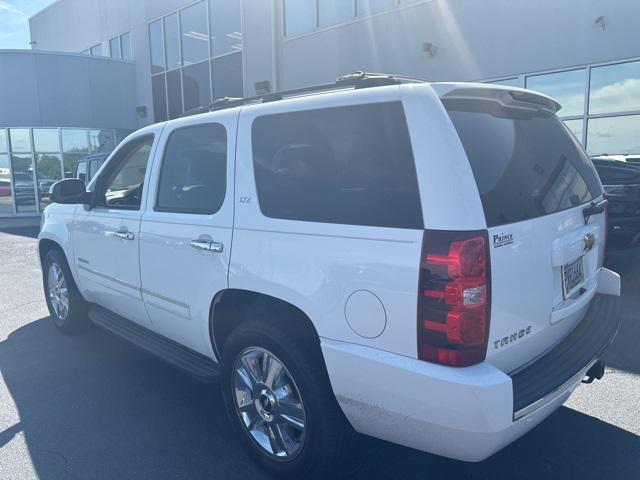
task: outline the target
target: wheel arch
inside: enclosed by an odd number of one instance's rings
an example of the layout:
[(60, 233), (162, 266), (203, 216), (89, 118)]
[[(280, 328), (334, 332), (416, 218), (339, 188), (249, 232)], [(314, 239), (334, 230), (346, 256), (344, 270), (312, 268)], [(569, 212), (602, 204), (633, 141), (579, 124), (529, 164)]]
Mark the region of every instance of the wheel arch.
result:
[(222, 350), (224, 343), (228, 336), (235, 327), (255, 314), (260, 314), (264, 320), (285, 328), (289, 329), (305, 341), (317, 345), (318, 351), (320, 347), (320, 337), (310, 317), (299, 307), (289, 302), (267, 294), (250, 290), (229, 288), (218, 292), (212, 301), (210, 309), (209, 326), (210, 338), (214, 352), (218, 358), (222, 359)]

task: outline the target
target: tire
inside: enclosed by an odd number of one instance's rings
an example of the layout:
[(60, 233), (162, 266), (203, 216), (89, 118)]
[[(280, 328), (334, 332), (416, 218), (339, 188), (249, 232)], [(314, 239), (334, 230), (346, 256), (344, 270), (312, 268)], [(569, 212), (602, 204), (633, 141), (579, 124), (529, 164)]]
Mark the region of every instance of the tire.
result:
[(58, 249), (52, 249), (46, 254), (43, 266), (43, 284), (46, 301), (52, 320), (58, 329), (66, 333), (72, 333), (84, 329), (88, 324), (87, 314), (88, 308), (87, 302), (81, 296), (77, 288), (64, 255)]
[[(240, 324), (229, 336), (223, 347), (223, 394), (227, 413), (238, 435), (254, 460), (270, 473), (278, 477), (315, 478), (331, 478), (346, 466), (352, 449), (354, 432), (341, 411), (333, 394), (319, 348), (306, 342), (295, 341), (277, 327), (267, 322), (246, 321)], [(272, 375), (273, 380), (264, 375), (265, 353), (272, 371), (279, 371), (279, 375)], [(280, 363), (283, 368), (279, 370), (272, 360)], [(284, 440), (280, 442), (270, 440), (269, 436)], [(253, 382), (248, 378), (253, 373)], [(254, 426), (253, 434), (248, 430)], [(287, 421), (280, 415), (286, 415)]]

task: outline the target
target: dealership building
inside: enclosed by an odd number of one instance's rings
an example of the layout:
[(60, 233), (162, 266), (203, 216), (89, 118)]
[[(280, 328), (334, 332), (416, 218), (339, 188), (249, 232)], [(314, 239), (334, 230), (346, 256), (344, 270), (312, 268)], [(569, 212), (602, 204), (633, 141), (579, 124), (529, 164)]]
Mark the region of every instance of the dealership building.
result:
[(149, 124), (169, 119), (219, 98), (246, 96), (334, 81), (337, 76), (357, 70), (392, 73), (438, 81), (480, 81), (531, 88), (555, 97), (563, 106), (559, 114), (591, 154), (640, 153), (640, 43), (634, 39), (640, 12), (638, 0), (345, 0), (58, 0), (29, 19), (32, 50), (0, 50), (0, 217), (36, 218), (48, 202), (48, 185), (73, 172), (76, 161), (88, 154), (111, 151), (129, 132)]

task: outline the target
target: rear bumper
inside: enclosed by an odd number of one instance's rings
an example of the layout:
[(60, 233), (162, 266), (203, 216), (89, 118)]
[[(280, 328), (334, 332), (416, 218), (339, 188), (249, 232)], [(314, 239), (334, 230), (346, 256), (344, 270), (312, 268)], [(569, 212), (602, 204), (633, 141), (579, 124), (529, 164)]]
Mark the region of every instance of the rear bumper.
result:
[[(545, 419), (565, 401), (582, 379), (582, 375), (598, 358), (590, 358), (578, 367), (563, 381), (558, 375), (546, 395), (539, 389), (541, 396), (534, 401), (545, 399), (524, 415), (514, 419), (514, 407), (521, 398), (520, 394), (514, 395), (514, 378), (486, 362), (472, 367), (456, 368), (437, 365), (367, 347), (323, 339), (321, 345), (334, 393), (345, 415), (358, 432), (412, 448), (464, 461), (481, 461), (508, 445)], [(597, 306), (602, 296), (598, 295), (583, 322), (602, 313)], [(615, 333), (614, 329), (603, 344), (608, 345)], [(542, 362), (555, 348), (532, 365)], [(525, 369), (514, 375), (524, 375)]]

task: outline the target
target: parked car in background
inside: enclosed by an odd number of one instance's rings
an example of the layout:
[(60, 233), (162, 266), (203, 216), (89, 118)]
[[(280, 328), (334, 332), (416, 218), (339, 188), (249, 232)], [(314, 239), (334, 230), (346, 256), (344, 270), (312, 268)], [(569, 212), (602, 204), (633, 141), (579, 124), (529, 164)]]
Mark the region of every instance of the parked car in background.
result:
[(631, 247), (640, 244), (640, 163), (636, 164), (616, 159), (604, 159), (600, 157), (595, 157), (593, 162), (602, 182), (606, 196), (609, 202), (609, 214), (607, 250), (613, 250)]
[(223, 101), (213, 111), (143, 128), (123, 141), (87, 187), (79, 179), (64, 179), (52, 187), (53, 204), (45, 209), (39, 245), (46, 301), (56, 327), (70, 333), (89, 319), (203, 380), (221, 380), (227, 414), (248, 453), (270, 472), (295, 478), (327, 478), (348, 459), (354, 431), (417, 449), (465, 461), (481, 461), (526, 433), (560, 407), (581, 381), (601, 378), (605, 370), (600, 357), (618, 329), (620, 276), (603, 267), (606, 224), (603, 188), (590, 159), (556, 114), (560, 104), (536, 92), (484, 84), (414, 82), (389, 76), (356, 73), (329, 85), (255, 99)]
[(71, 178), (78, 178), (84, 181), (85, 185), (87, 185), (95, 175), (95, 174), (110, 154), (104, 153), (89, 155), (78, 160)]
[(640, 165), (640, 154), (603, 154), (592, 157), (595, 160), (604, 160), (617, 161)]

